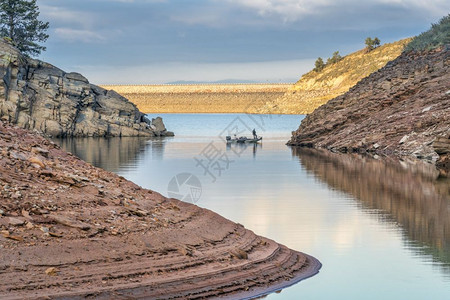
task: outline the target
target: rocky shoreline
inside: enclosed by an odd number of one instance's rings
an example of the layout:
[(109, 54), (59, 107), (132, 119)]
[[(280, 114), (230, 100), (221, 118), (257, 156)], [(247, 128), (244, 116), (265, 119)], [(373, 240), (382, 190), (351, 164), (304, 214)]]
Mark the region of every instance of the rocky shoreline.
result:
[(345, 94), (335, 98), (317, 109), (303, 120), (298, 130), (294, 132), (288, 144), (294, 146), (322, 148), (340, 152), (369, 152), (381, 155), (412, 156), (432, 162), (446, 175), (450, 169), (450, 45), (432, 51), (404, 53), (381, 69), (362, 80)]
[(256, 235), (251, 231), (208, 210), (173, 199), (168, 199), (155, 192), (141, 188), (119, 176), (93, 166), (62, 150), (52, 142), (30, 131), (0, 121), (0, 271), (0, 299), (72, 298), (125, 299), (142, 297), (163, 299), (168, 298), (198, 299), (208, 297), (239, 298), (254, 297), (278, 290), (317, 273), (321, 266), (320, 262), (311, 256), (292, 250), (269, 239)]

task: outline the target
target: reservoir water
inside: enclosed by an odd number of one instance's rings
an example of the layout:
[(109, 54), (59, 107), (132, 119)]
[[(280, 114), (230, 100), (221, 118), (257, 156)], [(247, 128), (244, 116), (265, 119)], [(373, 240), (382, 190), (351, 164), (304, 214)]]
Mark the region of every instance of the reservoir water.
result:
[[(297, 250), (313, 255), (321, 261), (323, 266), (319, 274), (266, 298), (274, 299), (450, 299), (450, 180), (438, 177), (432, 165), (409, 159), (385, 159), (304, 149), (291, 148), (285, 145), (292, 131), (297, 129), (303, 116), (295, 115), (197, 114), (162, 114), (167, 129), (175, 132), (176, 137), (147, 139), (141, 138), (93, 138), (58, 140), (62, 147), (95, 165), (119, 174), (143, 187), (155, 190), (167, 196), (178, 196), (222, 215), (257, 233)], [(255, 145), (226, 145), (224, 136), (233, 134), (250, 136), (253, 129), (263, 136), (262, 144)], [(183, 182), (185, 178), (197, 179)]]

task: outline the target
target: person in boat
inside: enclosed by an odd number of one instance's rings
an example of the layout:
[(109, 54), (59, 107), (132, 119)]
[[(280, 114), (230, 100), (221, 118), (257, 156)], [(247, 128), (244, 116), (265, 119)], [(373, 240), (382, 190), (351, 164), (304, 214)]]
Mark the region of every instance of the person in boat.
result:
[(257, 139), (257, 136), (256, 131), (257, 130), (253, 129), (252, 134), (253, 134), (253, 138), (256, 139)]

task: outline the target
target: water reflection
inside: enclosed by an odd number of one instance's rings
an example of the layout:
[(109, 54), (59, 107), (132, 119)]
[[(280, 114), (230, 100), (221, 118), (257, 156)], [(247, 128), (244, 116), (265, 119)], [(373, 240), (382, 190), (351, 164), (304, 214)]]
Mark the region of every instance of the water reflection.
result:
[(134, 165), (138, 159), (140, 154), (145, 152), (147, 156), (151, 153), (152, 158), (162, 160), (164, 155), (164, 151), (166, 139), (158, 137), (151, 138), (141, 137), (115, 137), (111, 138), (80, 138), (54, 139), (53, 141), (59, 145), (64, 150), (72, 153), (95, 166), (99, 167), (112, 172), (117, 172), (128, 165)]
[(262, 144), (256, 143), (227, 143), (226, 145), (226, 149), (227, 151), (231, 151), (239, 157), (241, 154), (251, 149), (253, 154), (253, 158), (255, 158), (256, 157), (257, 149), (262, 149)]
[(407, 248), (422, 254), (432, 254), (433, 260), (443, 267), (447, 273), (450, 273), (450, 179), (438, 177), (438, 171), (430, 164), (421, 161), (411, 160), (386, 159), (380, 160), (364, 156), (348, 154), (336, 154), (328, 151), (299, 148), (292, 148), (293, 155), (298, 157), (302, 166), (316, 178), (333, 188), (352, 195), (359, 201), (363, 208), (380, 216), (380, 221), (397, 223), (403, 230)]

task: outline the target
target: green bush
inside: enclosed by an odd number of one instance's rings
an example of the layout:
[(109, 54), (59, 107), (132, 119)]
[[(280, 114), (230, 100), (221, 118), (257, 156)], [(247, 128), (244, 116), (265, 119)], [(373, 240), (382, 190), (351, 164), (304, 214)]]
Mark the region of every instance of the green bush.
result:
[(337, 51), (333, 53), (332, 57), (327, 59), (327, 63), (326, 63), (327, 65), (332, 64), (339, 62), (339, 61), (343, 59), (342, 58), (340, 54), (339, 55), (339, 51)]
[(377, 37), (376, 37), (373, 39), (369, 37), (367, 37), (365, 41), (367, 52), (369, 52), (373, 50), (379, 46), (380, 46), (380, 39)]
[(432, 24), (431, 29), (417, 36), (406, 46), (404, 51), (408, 52), (411, 51), (423, 51), (435, 49), (439, 47), (450, 43), (450, 14), (441, 19), (437, 24)]

